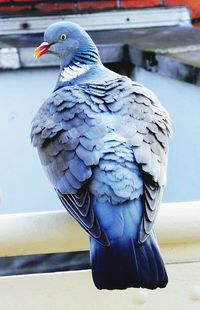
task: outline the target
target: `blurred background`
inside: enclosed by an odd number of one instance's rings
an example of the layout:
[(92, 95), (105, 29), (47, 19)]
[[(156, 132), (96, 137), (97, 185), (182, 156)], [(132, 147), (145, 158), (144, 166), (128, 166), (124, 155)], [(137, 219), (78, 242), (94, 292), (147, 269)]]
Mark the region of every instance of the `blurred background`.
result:
[[(200, 184), (199, 180), (200, 170), (200, 145), (199, 141), (200, 131), (199, 121), (200, 109), (200, 77), (199, 73), (200, 63), (200, 8), (199, 0), (145, 0), (73, 1), (6, 0), (0, 2), (0, 104), (1, 108), (0, 117), (0, 139), (1, 143), (0, 160), (0, 213), (15, 213), (58, 210), (63, 208), (41, 168), (36, 150), (30, 144), (30, 130), (33, 117), (40, 106), (53, 90), (59, 70), (58, 60), (51, 56), (46, 56), (40, 60), (35, 60), (32, 55), (33, 49), (43, 41), (43, 32), (48, 25), (56, 21), (66, 19), (79, 23), (88, 31), (98, 46), (102, 60), (106, 66), (117, 72), (128, 76), (154, 91), (171, 115), (174, 133), (170, 143), (169, 167), (168, 172), (168, 183), (164, 196), (164, 202), (189, 201), (200, 200)], [(23, 258), (20, 262), (9, 259), (2, 261), (2, 274), (15, 273), (21, 263), (29, 272), (34, 258), (27, 259)], [(52, 256), (45, 257), (45, 263), (42, 268), (40, 263), (39, 270), (48, 270)], [(81, 256), (84, 266), (89, 268), (89, 255), (76, 254)], [(58, 259), (62, 263), (66, 259), (61, 255)], [(43, 261), (41, 255), (37, 262)]]

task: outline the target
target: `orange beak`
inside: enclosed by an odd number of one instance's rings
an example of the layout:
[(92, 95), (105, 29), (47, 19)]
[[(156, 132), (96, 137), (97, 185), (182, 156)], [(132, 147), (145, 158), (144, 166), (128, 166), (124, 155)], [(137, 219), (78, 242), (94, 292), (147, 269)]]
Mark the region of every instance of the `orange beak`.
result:
[(51, 44), (47, 43), (48, 42), (44, 42), (34, 50), (33, 54), (36, 59), (40, 58), (43, 54), (47, 53), (48, 50)]

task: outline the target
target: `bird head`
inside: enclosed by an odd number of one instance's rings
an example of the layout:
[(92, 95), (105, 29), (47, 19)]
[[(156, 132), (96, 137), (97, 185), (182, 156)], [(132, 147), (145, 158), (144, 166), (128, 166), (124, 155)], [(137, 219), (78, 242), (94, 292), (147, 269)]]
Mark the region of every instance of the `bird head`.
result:
[(63, 21), (65, 22), (58, 22), (51, 25), (47, 28), (44, 34), (44, 42), (34, 50), (34, 57), (38, 58), (47, 53), (54, 54), (62, 60), (67, 60), (64, 62), (70, 62), (70, 61), (76, 53), (83, 51), (87, 49), (94, 48), (96, 49), (94, 42), (92, 40), (82, 27), (74, 23)]

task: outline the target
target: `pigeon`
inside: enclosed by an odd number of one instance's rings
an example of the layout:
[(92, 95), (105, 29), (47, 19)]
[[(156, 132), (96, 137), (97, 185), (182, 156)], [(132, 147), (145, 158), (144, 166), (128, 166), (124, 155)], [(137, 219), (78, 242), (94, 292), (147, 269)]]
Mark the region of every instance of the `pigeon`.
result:
[(61, 202), (69, 213), (82, 227), (89, 234), (90, 242), (90, 255), (92, 274), (94, 283), (97, 288), (111, 290), (116, 289), (120, 290), (132, 287), (140, 287), (150, 289), (163, 288), (167, 285), (168, 279), (165, 267), (153, 229), (166, 181), (168, 142), (171, 132), (171, 124), (170, 117), (157, 98), (150, 90), (126, 77), (111, 71), (102, 64), (97, 47), (86, 31), (77, 24), (66, 21), (51, 24), (44, 33), (44, 42), (34, 50), (34, 56), (38, 58), (47, 53), (57, 56), (60, 60), (60, 70), (55, 88), (49, 98), (43, 103), (32, 122), (31, 139), (33, 146), (37, 148), (41, 163)]

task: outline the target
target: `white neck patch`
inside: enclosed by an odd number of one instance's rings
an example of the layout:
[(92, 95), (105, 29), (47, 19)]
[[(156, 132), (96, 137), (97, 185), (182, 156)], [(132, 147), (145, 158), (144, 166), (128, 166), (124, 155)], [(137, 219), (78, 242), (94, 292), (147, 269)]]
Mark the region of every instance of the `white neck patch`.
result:
[[(67, 82), (76, 78), (77, 78), (88, 71), (93, 66), (91, 65), (82, 64), (80, 67), (75, 65), (72, 65), (68, 67), (62, 69), (59, 80), (61, 82)], [(81, 63), (77, 64), (80, 65), (80, 64)]]

